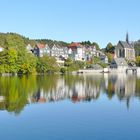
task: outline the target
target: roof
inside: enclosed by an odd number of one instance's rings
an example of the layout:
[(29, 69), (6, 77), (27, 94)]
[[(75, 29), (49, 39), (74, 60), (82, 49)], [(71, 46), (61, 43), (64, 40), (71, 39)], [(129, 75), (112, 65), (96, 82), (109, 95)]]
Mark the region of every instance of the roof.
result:
[(50, 46), (50, 49), (54, 48), (58, 48), (59, 47), (55, 44), (54, 44)]
[(82, 44), (74, 42), (69, 45), (70, 47), (74, 46), (78, 46)]
[(130, 44), (124, 41), (119, 41), (119, 42), (123, 48), (129, 48), (133, 49), (133, 48), (132, 44)]
[(71, 43), (69, 46), (69, 48), (73, 49), (79, 47), (84, 47), (79, 43)]
[(38, 43), (37, 46), (40, 50), (41, 49), (45, 48), (45, 44)]
[(62, 47), (61, 46), (57, 44), (56, 47), (60, 49), (62, 49)]
[(63, 47), (63, 50), (68, 51), (68, 48), (67, 47)]

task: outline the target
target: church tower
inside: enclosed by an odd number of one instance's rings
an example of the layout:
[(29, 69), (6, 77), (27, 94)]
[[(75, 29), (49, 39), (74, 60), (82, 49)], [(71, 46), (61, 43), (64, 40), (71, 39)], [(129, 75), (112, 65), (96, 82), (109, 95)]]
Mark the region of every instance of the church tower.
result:
[(126, 36), (126, 41), (129, 45), (129, 35), (127, 31)]

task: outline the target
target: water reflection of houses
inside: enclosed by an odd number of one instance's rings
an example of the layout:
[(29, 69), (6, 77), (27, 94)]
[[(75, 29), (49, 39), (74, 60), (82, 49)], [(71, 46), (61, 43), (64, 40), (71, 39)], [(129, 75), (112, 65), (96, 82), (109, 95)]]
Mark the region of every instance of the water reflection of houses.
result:
[(44, 94), (43, 90), (38, 89), (37, 92), (32, 95), (30, 99), (29, 97), (30, 101), (31, 102), (40, 102), (41, 103), (46, 102), (45, 94)]
[(99, 87), (97, 87), (86, 82), (82, 83), (83, 82), (78, 82), (74, 84), (73, 87), (69, 89), (69, 97), (73, 102), (82, 101), (89, 101), (93, 99), (96, 99), (97, 98), (100, 91), (99, 92)]
[[(27, 103), (34, 103), (55, 102), (64, 100), (68, 100), (74, 103), (81, 102), (85, 102), (97, 100), (101, 95), (101, 99), (103, 97), (102, 95), (108, 96), (106, 97), (111, 100), (113, 98), (114, 98), (122, 102), (122, 101), (126, 103), (126, 104), (128, 108), (132, 98), (136, 98), (140, 97), (139, 90), (140, 92), (140, 78), (133, 75), (127, 75), (121, 74), (117, 75), (107, 74), (100, 74), (98, 75), (79, 75), (71, 76), (73, 75), (67, 76), (69, 75), (62, 77), (63, 76), (51, 77), (47, 76), (47, 77), (43, 76), (43, 77), (34, 78), (34, 80), (36, 80), (34, 88), (28, 89), (26, 94), (23, 94), (24, 89), (16, 88), (16, 84), (13, 86), (11, 78), (7, 81), (11, 80), (8, 85), (6, 90), (4, 85), (1, 80), (0, 83), (1, 87), (0, 96), (0, 110), (7, 110), (11, 112), (19, 113)], [(13, 91), (17, 91), (16, 95), (15, 92), (11, 93), (9, 89), (12, 87), (15, 87)], [(27, 79), (26, 78), (28, 84), (29, 83), (28, 78)], [(17, 97), (13, 99), (13, 97)]]
[(46, 92), (45, 90), (41, 89), (37, 90), (35, 94), (34, 92), (29, 98), (29, 102), (33, 102), (31, 103), (38, 102), (46, 102), (59, 101), (65, 99), (69, 99), (73, 102), (85, 101), (89, 101), (93, 99), (97, 99), (98, 95), (99, 97), (100, 90), (100, 86), (95, 86), (91, 83), (87, 82), (86, 78), (83, 83), (83, 81), (78, 81), (78, 80), (71, 86), (69, 86), (63, 78), (58, 80), (55, 88), (51, 89), (50, 90)]
[(106, 93), (107, 97), (112, 100), (113, 96), (117, 97), (120, 101), (122, 100), (126, 100), (128, 105), (129, 103), (129, 99), (135, 96), (136, 81), (136, 77), (135, 77), (132, 75), (127, 75), (127, 76), (123, 74), (115, 75), (105, 74), (103, 75), (98, 75), (90, 76), (84, 75), (71, 77), (67, 79), (67, 78), (62, 77), (57, 80), (55, 84), (55, 87), (51, 88), (46, 91), (45, 89), (41, 88), (39, 88), (36, 92), (31, 94), (29, 98), (29, 102), (51, 102), (60, 101), (66, 99), (67, 99), (75, 103), (75, 102), (86, 101), (97, 100), (101, 94), (102, 93)]

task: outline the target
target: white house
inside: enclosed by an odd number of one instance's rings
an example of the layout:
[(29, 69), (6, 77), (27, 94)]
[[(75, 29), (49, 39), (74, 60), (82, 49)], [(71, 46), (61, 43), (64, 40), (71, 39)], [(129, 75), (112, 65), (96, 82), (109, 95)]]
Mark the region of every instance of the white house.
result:
[(47, 43), (45, 46), (46, 54), (49, 56), (51, 56), (51, 49), (49, 45)]
[(33, 53), (33, 48), (29, 43), (26, 47), (27, 52), (29, 53)]
[(86, 54), (85, 47), (83, 46), (79, 43), (73, 43), (69, 45), (69, 55), (71, 52), (71, 57), (76, 61), (85, 61), (86, 59)]
[(34, 54), (39, 57), (43, 57), (46, 53), (46, 51), (45, 44), (38, 43), (35, 47), (33, 51)]

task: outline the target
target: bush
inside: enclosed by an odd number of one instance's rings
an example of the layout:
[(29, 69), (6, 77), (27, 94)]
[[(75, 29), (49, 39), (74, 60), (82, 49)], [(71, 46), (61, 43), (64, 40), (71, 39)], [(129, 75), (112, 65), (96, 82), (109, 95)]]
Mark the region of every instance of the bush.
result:
[(54, 73), (59, 71), (59, 68), (57, 63), (56, 62), (55, 58), (51, 57), (50, 57), (46, 55), (47, 56), (44, 56), (40, 58), (38, 58), (37, 66), (36, 69), (38, 73)]
[(61, 73), (64, 74), (66, 73), (67, 69), (64, 67), (63, 66), (60, 70)]
[(102, 68), (106, 68), (107, 66), (107, 64), (103, 63), (99, 63), (99, 64)]

